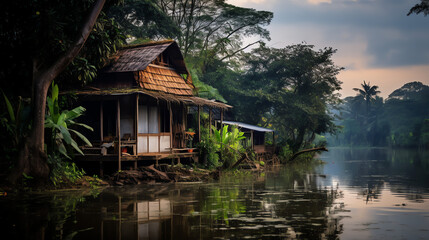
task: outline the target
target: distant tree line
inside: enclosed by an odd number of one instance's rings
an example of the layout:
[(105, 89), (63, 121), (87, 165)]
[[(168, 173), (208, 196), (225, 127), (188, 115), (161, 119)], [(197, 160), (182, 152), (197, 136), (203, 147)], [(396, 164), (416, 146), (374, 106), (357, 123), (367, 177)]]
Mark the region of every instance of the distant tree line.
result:
[(335, 122), (343, 128), (337, 136), (329, 136), (328, 141), (330, 145), (353, 146), (382, 146), (424, 148), (429, 149), (429, 87), (419, 82), (411, 82), (394, 91), (384, 100), (378, 96), (377, 86), (370, 86), (370, 84), (363, 82), (362, 88), (358, 89), (358, 95), (354, 97), (347, 97), (341, 105), (338, 113), (342, 119)]

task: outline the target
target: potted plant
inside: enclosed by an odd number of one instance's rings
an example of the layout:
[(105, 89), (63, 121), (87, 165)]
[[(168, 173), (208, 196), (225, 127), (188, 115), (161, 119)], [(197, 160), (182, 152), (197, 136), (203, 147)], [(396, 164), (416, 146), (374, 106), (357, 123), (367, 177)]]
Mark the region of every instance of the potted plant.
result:
[(193, 144), (193, 140), (195, 133), (195, 131), (191, 128), (189, 128), (188, 131), (185, 132), (187, 140), (187, 147), (189, 148), (188, 151), (189, 152), (193, 152), (193, 148), (192, 150)]

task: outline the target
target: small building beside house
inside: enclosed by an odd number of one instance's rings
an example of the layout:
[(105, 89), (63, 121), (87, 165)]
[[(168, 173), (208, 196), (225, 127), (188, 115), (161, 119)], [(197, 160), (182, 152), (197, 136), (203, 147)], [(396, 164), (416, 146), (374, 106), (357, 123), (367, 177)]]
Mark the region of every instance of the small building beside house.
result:
[[(232, 121), (222, 121), (222, 124), (224, 124), (238, 127), (240, 131), (244, 132), (244, 136), (247, 138), (243, 145), (245, 147), (251, 147), (257, 154), (262, 156), (267, 154), (271, 154), (274, 152), (275, 138), (275, 134), (274, 130), (270, 129), (245, 123)], [(268, 138), (272, 137), (272, 144), (267, 145), (265, 141), (266, 137)]]
[(84, 89), (76, 91), (80, 102), (87, 110), (81, 122), (93, 127), (94, 131), (84, 133), (94, 146), (81, 146), (85, 154), (84, 160), (107, 161), (117, 161), (119, 171), (123, 162), (132, 161), (136, 168), (138, 161), (149, 160), (171, 159), (178, 159), (188, 157), (196, 158), (197, 154), (187, 144), (187, 140), (195, 134), (199, 139), (199, 125), (193, 133), (188, 132), (187, 121), (188, 106), (198, 106), (198, 114), (202, 108), (216, 108), (223, 112), (232, 107), (219, 102), (212, 101), (194, 96), (195, 88), (177, 43), (173, 41), (161, 41), (122, 48), (102, 70), (94, 83)]

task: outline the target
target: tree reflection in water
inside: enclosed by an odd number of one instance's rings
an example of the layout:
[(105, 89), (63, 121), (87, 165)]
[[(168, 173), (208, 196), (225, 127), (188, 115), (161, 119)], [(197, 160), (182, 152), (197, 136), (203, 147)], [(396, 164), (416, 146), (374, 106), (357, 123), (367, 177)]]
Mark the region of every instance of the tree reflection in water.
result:
[[(174, 184), (144, 185), (132, 187), (108, 188), (97, 195), (69, 193), (56, 193), (41, 197), (39, 202), (43, 202), (45, 207), (36, 207), (46, 214), (25, 207), (35, 205), (30, 196), (14, 207), (16, 211), (12, 222), (22, 231), (13, 231), (11, 238), (33, 238), (23, 233), (30, 231), (34, 233), (44, 230), (39, 239), (62, 239), (76, 237), (76, 239), (203, 239), (220, 238), (231, 239), (254, 238), (258, 239), (283, 238), (334, 239), (341, 233), (342, 229), (337, 213), (343, 209), (344, 205), (335, 201), (341, 192), (335, 187), (324, 187), (318, 180), (324, 176), (319, 174), (319, 168), (313, 164), (295, 164), (263, 173), (225, 174), (219, 182), (192, 184)], [(13, 216), (12, 210), (1, 218), (2, 227), (7, 227), (5, 216)], [(30, 228), (35, 222), (39, 222), (35, 229)], [(2, 209), (6, 203), (3, 198)]]

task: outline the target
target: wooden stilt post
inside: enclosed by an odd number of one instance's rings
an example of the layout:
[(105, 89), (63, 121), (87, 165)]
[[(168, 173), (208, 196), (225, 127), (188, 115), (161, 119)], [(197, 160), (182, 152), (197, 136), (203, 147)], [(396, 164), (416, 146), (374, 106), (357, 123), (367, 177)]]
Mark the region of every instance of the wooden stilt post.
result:
[(183, 106), (183, 110), (184, 108), (183, 113), (183, 118), (185, 122), (185, 132), (188, 127), (188, 106), (184, 105)]
[(136, 142), (135, 153), (134, 153), (137, 157), (138, 153), (138, 134), (139, 118), (139, 95), (137, 92), (136, 96), (136, 100), (135, 117), (135, 138)]
[(251, 130), (251, 145), (253, 151), (254, 149), (254, 132), (255, 131)]
[[(100, 145), (103, 144), (104, 137), (103, 134), (103, 117), (104, 119), (103, 112), (103, 101), (101, 101), (100, 104)], [(104, 173), (103, 168), (103, 161), (101, 160), (99, 161), (99, 165), (100, 177), (103, 177)], [(101, 159), (102, 159), (103, 158), (99, 158)]]
[(222, 129), (224, 115), (224, 111), (225, 110), (221, 109), (220, 122), (221, 127)]
[(161, 111), (159, 103), (159, 101), (157, 101), (157, 106), (158, 122), (158, 134), (157, 132), (158, 136), (158, 152), (161, 152), (160, 140), (161, 136), (160, 134), (161, 132)]
[(209, 135), (211, 136), (212, 131), (211, 127), (212, 123), (212, 110), (209, 106)]
[[(147, 116), (147, 126), (148, 134), (150, 131), (149, 123), (150, 115), (150, 108), (149, 103), (146, 108)], [(147, 140), (147, 152), (150, 152), (149, 137), (149, 133), (147, 136), (145, 136)]]
[(103, 124), (103, 117), (104, 119), (103, 112), (103, 101), (101, 101), (100, 104), (100, 143), (102, 144), (104, 139), (103, 132), (104, 125)]
[(117, 102), (117, 128), (118, 146), (118, 171), (121, 171), (121, 140), (120, 123), (120, 100), (118, 97)]
[(185, 121), (186, 115), (186, 110), (185, 112), (186, 107), (183, 103), (182, 110), (182, 124), (184, 131), (182, 132), (182, 136), (181, 147), (184, 148), (186, 147), (185, 137), (186, 127), (186, 119)]
[(198, 141), (201, 142), (201, 106), (198, 106)]
[(170, 137), (170, 150), (171, 148), (170, 152), (173, 152), (173, 123), (173, 119), (172, 106), (171, 102), (168, 103), (169, 111), (169, 115)]

